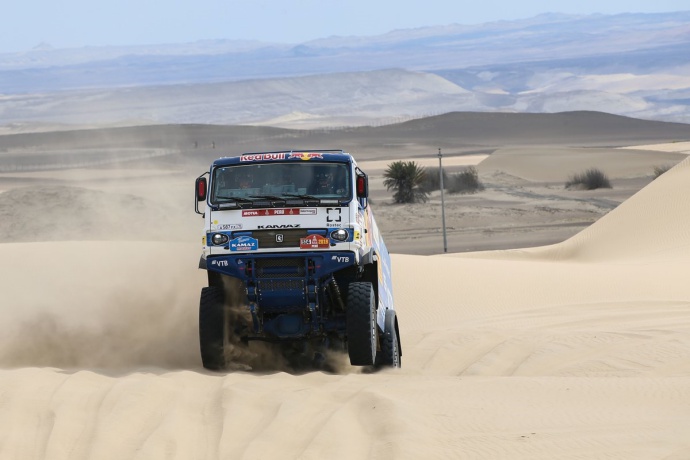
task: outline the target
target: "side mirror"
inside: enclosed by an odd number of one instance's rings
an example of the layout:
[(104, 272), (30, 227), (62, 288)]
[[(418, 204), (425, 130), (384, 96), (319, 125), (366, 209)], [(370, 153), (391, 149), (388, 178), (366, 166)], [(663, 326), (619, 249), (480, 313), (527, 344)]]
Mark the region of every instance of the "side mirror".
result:
[(356, 177), (356, 187), (357, 197), (366, 199), (368, 196), (368, 179), (366, 175), (359, 175), (359, 173)]
[(207, 196), (207, 178), (202, 176), (209, 173), (205, 173), (196, 179), (195, 188), (196, 199), (195, 202), (195, 212), (198, 214), (202, 214), (199, 209), (199, 202), (205, 201)]
[(196, 196), (197, 202), (205, 201), (207, 194), (207, 179), (204, 177), (200, 177), (196, 179)]

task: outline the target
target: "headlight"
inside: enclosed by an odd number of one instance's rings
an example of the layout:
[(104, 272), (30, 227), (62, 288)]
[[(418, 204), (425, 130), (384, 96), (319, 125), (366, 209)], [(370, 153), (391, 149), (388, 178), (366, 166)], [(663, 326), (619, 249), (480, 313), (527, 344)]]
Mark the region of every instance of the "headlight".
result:
[(230, 240), (229, 239), (227, 235), (222, 233), (214, 233), (211, 240), (214, 245), (221, 245), (226, 243)]
[(338, 241), (345, 241), (347, 240), (349, 235), (347, 230), (343, 229), (340, 229), (333, 231), (330, 235), (331, 238)]

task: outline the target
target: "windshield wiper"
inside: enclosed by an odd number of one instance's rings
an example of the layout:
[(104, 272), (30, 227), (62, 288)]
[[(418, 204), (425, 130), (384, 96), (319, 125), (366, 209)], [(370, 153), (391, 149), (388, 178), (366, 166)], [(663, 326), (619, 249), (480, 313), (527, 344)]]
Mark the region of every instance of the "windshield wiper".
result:
[(297, 194), (287, 193), (283, 193), (283, 196), (294, 197), (304, 199), (308, 199), (319, 200), (320, 202), (320, 198), (318, 198), (312, 195), (304, 194)]
[(285, 199), (284, 198), (273, 195), (250, 195), (250, 198), (265, 199), (272, 200), (276, 200), (285, 201)]
[(240, 197), (219, 196), (216, 196), (216, 199), (220, 199), (234, 201), (245, 203), (251, 203), (254, 201), (249, 199)]

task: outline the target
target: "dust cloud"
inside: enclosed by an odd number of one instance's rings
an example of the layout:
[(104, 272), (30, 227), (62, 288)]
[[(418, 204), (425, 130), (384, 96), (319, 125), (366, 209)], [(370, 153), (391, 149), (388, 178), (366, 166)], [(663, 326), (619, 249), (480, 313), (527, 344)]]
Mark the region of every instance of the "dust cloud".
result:
[(167, 368), (193, 368), (199, 366), (196, 321), (199, 279), (193, 254), (196, 246), (173, 242), (111, 241), (96, 241), (21, 242), (0, 245), (3, 258), (14, 262), (1, 264), (4, 275), (0, 283), (6, 298), (1, 310), (0, 363), (1, 367), (44, 366), (66, 368), (118, 368), (148, 366)]
[[(146, 368), (202, 370), (199, 348), (198, 325), (199, 292), (206, 283), (205, 272), (197, 268), (201, 250), (202, 218), (193, 212), (193, 181), (201, 172), (193, 166), (152, 161), (83, 169), (66, 167), (59, 169), (0, 176), (0, 271), (0, 290), (3, 302), (0, 306), (0, 367), (53, 367), (65, 369), (82, 368), (125, 371)], [(230, 370), (277, 371), (297, 373), (313, 369), (308, 359), (294, 359), (293, 351), (286, 353), (285, 347), (260, 342), (242, 343), (238, 337), (231, 337), (226, 349)], [(327, 352), (321, 370), (349, 372), (342, 353)]]
[[(6, 270), (8, 264), (3, 262), (3, 271), (10, 274), (0, 282), (7, 297), (3, 307), (0, 329), (0, 368), (32, 367), (132, 371), (146, 368), (202, 370), (198, 338), (198, 310), (200, 289), (205, 285), (205, 273), (197, 269), (198, 249), (194, 244), (115, 241), (73, 241), (52, 243), (13, 243), (0, 246), (4, 260), (16, 259), (17, 253), (23, 256), (13, 273)], [(270, 372), (277, 371), (297, 373), (315, 369), (305, 360), (288, 360), (284, 347), (273, 344), (258, 342), (243, 343), (238, 336), (231, 336), (225, 352), (230, 361), (229, 370)], [(342, 365), (342, 354), (328, 353), (321, 371), (346, 371), (347, 367)], [(40, 260), (49, 249), (55, 257), (47, 258), (31, 272), (31, 261)]]

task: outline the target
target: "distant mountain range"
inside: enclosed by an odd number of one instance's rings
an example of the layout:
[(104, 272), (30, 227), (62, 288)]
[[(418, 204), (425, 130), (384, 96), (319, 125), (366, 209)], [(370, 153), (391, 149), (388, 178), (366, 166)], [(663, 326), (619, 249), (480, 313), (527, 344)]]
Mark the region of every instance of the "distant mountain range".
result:
[(66, 124), (70, 125), (175, 123), (264, 124), (288, 127), (305, 127), (379, 124), (452, 111), (556, 112), (575, 110), (594, 110), (647, 119), (690, 122), (690, 11), (671, 13), (572, 16), (551, 13), (520, 21), (503, 21), (471, 26), (456, 25), (400, 30), (374, 37), (334, 37), (293, 45), (240, 41), (201, 41), (190, 44), (125, 47), (94, 47), (56, 50), (45, 44), (29, 52), (0, 55), (0, 124), (11, 129), (33, 129), (42, 124)]

